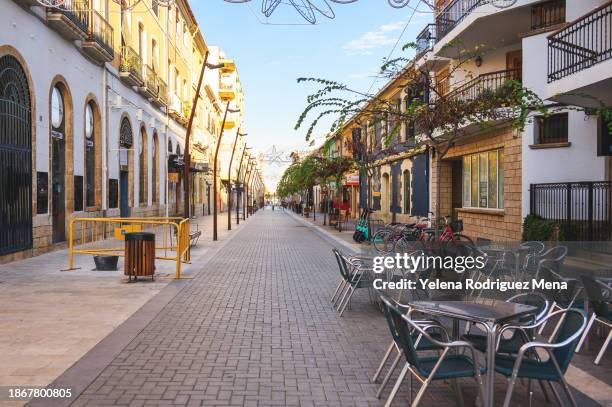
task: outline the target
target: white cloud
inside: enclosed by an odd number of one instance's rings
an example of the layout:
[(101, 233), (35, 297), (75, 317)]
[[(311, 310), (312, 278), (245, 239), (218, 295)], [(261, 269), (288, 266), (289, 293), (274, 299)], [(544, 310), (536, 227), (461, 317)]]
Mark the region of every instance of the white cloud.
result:
[(391, 34), (404, 28), (405, 22), (393, 22), (380, 26), (377, 30), (366, 32), (357, 38), (350, 41), (342, 47), (348, 55), (370, 55), (376, 49), (383, 46), (395, 43), (397, 37)]

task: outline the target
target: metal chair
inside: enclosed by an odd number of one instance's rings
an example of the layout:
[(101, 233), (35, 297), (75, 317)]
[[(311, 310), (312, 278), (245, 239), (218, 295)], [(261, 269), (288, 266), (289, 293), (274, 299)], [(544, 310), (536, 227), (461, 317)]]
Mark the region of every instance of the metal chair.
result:
[[(485, 394), (480, 369), (477, 364), (475, 356), (475, 351), (472, 345), (464, 341), (442, 342), (435, 339), (418, 323), (411, 319), (410, 314), (403, 314), (389, 298), (382, 296), (384, 310), (389, 322), (391, 330), (399, 344), (406, 362), (400, 373), (391, 393), (390, 398), (396, 394), (405, 377), (408, 372), (412, 373), (422, 384), (411, 406), (417, 407), (430, 383), (435, 380), (452, 380), (461, 405), (463, 400), (457, 379), (469, 377), (474, 378), (479, 386), (481, 397)], [(427, 357), (421, 357), (417, 355), (417, 347), (413, 336), (415, 332), (421, 335), (421, 340), (427, 340), (440, 349), (441, 353), (437, 356)], [(454, 349), (468, 349), (471, 353), (471, 357), (462, 354), (450, 352)], [(410, 380), (410, 394), (412, 399), (412, 380)]]
[[(372, 379), (372, 382), (376, 382), (394, 350), (396, 350), (397, 354), (386, 374), (376, 394), (377, 398), (381, 396), (402, 357), (402, 351), (397, 332), (394, 326), (393, 321), (383, 301), (383, 311), (392, 335), (392, 341), (387, 350), (375, 374)], [(444, 338), (448, 341), (449, 336), (443, 325), (435, 319), (430, 319), (426, 320), (414, 320), (426, 331), (430, 331), (430, 335), (437, 340), (442, 340)], [(441, 348), (435, 345), (422, 336), (419, 332), (413, 331), (411, 334), (417, 351), (441, 350)], [(410, 311), (409, 307), (398, 303), (394, 301), (387, 295), (379, 292), (380, 298), (385, 297), (387, 301), (392, 303), (402, 312), (407, 313)], [(391, 405), (397, 392), (391, 392), (386, 401), (386, 405)]]
[[(549, 314), (550, 303), (543, 294), (536, 293), (521, 293), (509, 298), (506, 302), (518, 303), (533, 306), (537, 308), (537, 312), (535, 318), (529, 317), (518, 321), (526, 325), (531, 323), (540, 321)], [(501, 337), (497, 347), (498, 353), (511, 354), (517, 354), (521, 346), (528, 341), (535, 339), (533, 331), (531, 333), (524, 329), (518, 329), (513, 331), (511, 336), (508, 338)], [(486, 352), (487, 343), (487, 339), (486, 335), (478, 334), (472, 334), (468, 332), (460, 338), (473, 344), (474, 348), (484, 353)]]
[[(587, 320), (585, 312), (577, 309), (565, 309), (550, 314), (539, 322), (530, 326), (516, 326), (508, 325), (500, 331), (500, 337), (506, 330), (515, 329), (535, 329), (550, 319), (557, 316), (563, 317), (563, 322), (553, 342), (529, 342), (521, 346), (517, 355), (496, 354), (495, 371), (509, 378), (509, 384), (503, 407), (509, 407), (517, 378), (543, 381), (548, 382), (558, 404), (563, 405), (557, 391), (551, 383), (556, 382), (561, 384), (573, 407), (577, 407), (575, 400), (565, 379), (564, 375), (574, 355), (577, 343), (586, 326)], [(545, 351), (549, 358), (545, 360), (537, 356), (537, 350)]]
[[(579, 352), (594, 323), (597, 322), (609, 328), (612, 328), (612, 307), (610, 306), (612, 302), (612, 288), (589, 276), (581, 276), (586, 295), (590, 304), (593, 309), (593, 313), (590, 318), (587, 326), (581, 338), (576, 351)], [(604, 354), (612, 339), (612, 330), (611, 329), (594, 362), (598, 366)]]
[(372, 270), (364, 265), (361, 260), (355, 257), (349, 257), (342, 254), (335, 248), (334, 253), (338, 262), (341, 274), (345, 284), (340, 283), (333, 298), (337, 295), (337, 299), (332, 301), (341, 317), (350, 303), (353, 295), (356, 290), (362, 288), (367, 288), (369, 293), (372, 286), (373, 279), (372, 274)]
[[(566, 256), (568, 252), (568, 248), (565, 246), (556, 246), (535, 257), (537, 260), (535, 263), (535, 279), (539, 278), (539, 273), (541, 268), (545, 267), (550, 269), (559, 274), (562, 265)], [(526, 269), (525, 272), (529, 273), (534, 270)]]
[[(583, 302), (577, 300), (582, 288), (578, 287), (578, 280), (571, 278), (564, 278), (548, 267), (541, 265), (538, 270), (538, 274), (544, 281), (551, 282), (564, 283), (568, 286), (566, 290), (543, 290), (542, 293), (553, 301), (549, 311), (549, 315), (558, 310), (565, 310), (571, 308), (579, 308), (583, 306)], [(563, 315), (558, 322), (550, 337), (551, 339), (555, 336), (563, 321), (564, 317)], [(540, 326), (538, 334), (542, 334), (547, 323), (548, 319)]]

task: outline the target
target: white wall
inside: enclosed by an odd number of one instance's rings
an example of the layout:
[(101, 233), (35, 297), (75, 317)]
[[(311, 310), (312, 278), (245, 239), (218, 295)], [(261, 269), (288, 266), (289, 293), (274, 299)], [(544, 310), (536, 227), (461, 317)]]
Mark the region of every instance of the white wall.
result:
[[(533, 123), (527, 124), (522, 139), (522, 217), (526, 216), (529, 212), (530, 204), (529, 185), (533, 183), (590, 181), (600, 181), (605, 179), (605, 157), (597, 157), (597, 122), (596, 118), (585, 116), (583, 112), (569, 111), (568, 116), (568, 140), (572, 145), (569, 147), (538, 149), (529, 148), (535, 141), (535, 131)], [(547, 33), (523, 38), (523, 85), (544, 97), (547, 80)], [(578, 0), (568, 0), (569, 4)]]
[(566, 0), (566, 20), (570, 22), (577, 19), (593, 10), (594, 9), (606, 3), (609, 0)]

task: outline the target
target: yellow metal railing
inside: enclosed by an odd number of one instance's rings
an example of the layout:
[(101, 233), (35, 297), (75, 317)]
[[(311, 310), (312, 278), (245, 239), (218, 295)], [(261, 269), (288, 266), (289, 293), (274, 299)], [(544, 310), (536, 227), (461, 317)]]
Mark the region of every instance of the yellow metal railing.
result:
[(175, 278), (181, 279), (181, 263), (188, 263), (190, 259), (190, 230), (189, 219), (184, 219), (180, 217), (148, 217), (144, 218), (76, 218), (71, 220), (69, 226), (69, 265), (68, 270), (74, 270), (74, 254), (81, 254), (125, 256), (123, 244), (119, 247), (112, 243), (122, 241), (124, 233), (137, 232), (151, 232), (156, 234), (156, 259), (174, 261), (176, 265)]

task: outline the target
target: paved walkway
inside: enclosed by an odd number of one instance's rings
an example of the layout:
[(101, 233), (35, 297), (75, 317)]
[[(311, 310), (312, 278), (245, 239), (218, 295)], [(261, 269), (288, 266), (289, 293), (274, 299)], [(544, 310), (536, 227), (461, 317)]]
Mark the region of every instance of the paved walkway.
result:
[[(27, 259), (0, 265), (0, 386), (46, 386), (54, 380), (170, 283), (174, 277), (175, 263), (168, 261), (156, 261), (156, 281), (133, 284), (126, 284), (123, 274), (123, 258), (119, 262), (119, 271), (103, 271), (91, 270), (94, 266), (91, 255), (75, 255), (75, 265), (79, 269), (72, 271), (60, 271), (68, 267), (68, 251), (64, 249)], [(219, 242), (212, 242), (212, 216), (201, 217), (192, 221), (194, 229), (196, 223), (203, 232), (197, 247), (191, 251), (194, 261), (215, 249), (233, 233), (227, 231), (227, 212), (219, 216)], [(188, 276), (201, 268), (183, 264), (183, 275)], [(233, 225), (234, 230), (244, 226), (243, 221), (239, 226)], [(0, 407), (3, 402), (0, 390)]]
[[(331, 244), (309, 225), (287, 213), (266, 210), (259, 212), (209, 260), (201, 265), (203, 269), (163, 306), (142, 330), (111, 358), (110, 362), (85, 389), (72, 405), (121, 405), (290, 406), (316, 406), (339, 405), (382, 406), (382, 402), (375, 398), (376, 386), (369, 381), (390, 339), (384, 319), (374, 306), (368, 304), (365, 292), (356, 297), (353, 308), (341, 319), (330, 307), (329, 298), (337, 280), (337, 267), (330, 252)], [(435, 384), (426, 395), (422, 406), (454, 405), (455, 395), (445, 384)], [(476, 389), (469, 381), (464, 386), (466, 405), (473, 405)], [(76, 364), (71, 371), (72, 376), (90, 373), (85, 365)], [(408, 405), (405, 385), (395, 405)], [(515, 400), (520, 401), (524, 393), (522, 389)], [(541, 395), (536, 393), (535, 402), (541, 402)], [(591, 405), (582, 398), (581, 405)], [(148, 303), (136, 316), (147, 309)]]

